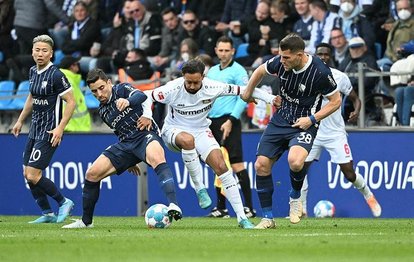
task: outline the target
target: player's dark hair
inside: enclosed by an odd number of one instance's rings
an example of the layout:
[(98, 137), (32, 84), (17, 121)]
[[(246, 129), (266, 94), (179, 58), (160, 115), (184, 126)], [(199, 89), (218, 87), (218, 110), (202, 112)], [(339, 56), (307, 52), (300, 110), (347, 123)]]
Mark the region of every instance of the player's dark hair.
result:
[(199, 73), (202, 75), (204, 74), (205, 66), (203, 62), (198, 59), (192, 59), (185, 63), (184, 64), (181, 71), (182, 71), (182, 75), (188, 74), (192, 74)]
[(233, 40), (229, 37), (225, 35), (224, 35), (220, 37), (219, 37), (216, 42), (216, 46), (221, 42), (226, 43), (230, 43), (232, 48), (233, 46)]
[(290, 33), (280, 41), (280, 48), (282, 51), (289, 50), (294, 53), (300, 51), (304, 51), (305, 47), (305, 44), (303, 40), (298, 34), (294, 33)]
[(104, 70), (100, 69), (96, 68), (97, 69), (92, 69), (92, 70), (88, 72), (86, 80), (86, 82), (88, 86), (92, 83), (94, 83), (100, 79), (105, 81), (106, 82), (107, 82), (109, 78), (108, 77), (103, 71)]
[(324, 47), (329, 49), (331, 53), (333, 52), (333, 48), (330, 44), (326, 43), (321, 43), (317, 45), (315, 50), (316, 50), (321, 47)]

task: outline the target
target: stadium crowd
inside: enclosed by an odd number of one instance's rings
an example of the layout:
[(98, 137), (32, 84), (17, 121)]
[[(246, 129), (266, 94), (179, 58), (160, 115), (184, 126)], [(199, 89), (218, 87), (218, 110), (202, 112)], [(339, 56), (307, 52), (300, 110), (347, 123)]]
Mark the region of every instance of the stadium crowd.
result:
[[(365, 72), (375, 71), (405, 73), (412, 73), (403, 77), (365, 77), (364, 82), (365, 92), (366, 126), (391, 124), (384, 117), (384, 107), (392, 108), (396, 100), (396, 117), (401, 125), (409, 125), (414, 97), (412, 74), (414, 70), (414, 29), (413, 2), (408, 0), (225, 0), (36, 0), (0, 0), (0, 81), (13, 80), (16, 92), (20, 83), (27, 80), (30, 67), (34, 65), (32, 57), (32, 39), (38, 35), (49, 34), (55, 42), (53, 62), (59, 66), (64, 55), (75, 57), (83, 80), (91, 69), (100, 68), (115, 80), (133, 82), (135, 87), (142, 90), (153, 89), (160, 85), (160, 81), (166, 81), (179, 76), (182, 65), (191, 58), (201, 55), (212, 65), (219, 63), (214, 49), (218, 38), (225, 35), (232, 39), (236, 50), (235, 60), (246, 68), (250, 73), (261, 64), (278, 54), (279, 41), (289, 33), (295, 32), (305, 40), (307, 52), (313, 55), (319, 43), (328, 43), (334, 47), (332, 67), (351, 74), (357, 72), (359, 62), (365, 63)], [(243, 127), (254, 128), (265, 128), (266, 117), (273, 113), (270, 108), (248, 105), (244, 113)], [(265, 78), (263, 88), (277, 94), (278, 83), (266, 83)], [(352, 104), (344, 99), (343, 110), (344, 117), (352, 111)], [(155, 105), (159, 113), (154, 115), (162, 125), (163, 106)], [(352, 75), (350, 79), (354, 89), (358, 94), (358, 78)]]

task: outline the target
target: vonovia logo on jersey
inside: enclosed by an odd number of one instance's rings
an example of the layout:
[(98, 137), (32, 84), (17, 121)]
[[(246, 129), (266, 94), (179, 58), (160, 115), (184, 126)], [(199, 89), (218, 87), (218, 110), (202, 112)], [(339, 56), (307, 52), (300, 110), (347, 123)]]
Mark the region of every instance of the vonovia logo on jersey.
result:
[(41, 88), (46, 88), (47, 84), (47, 81), (42, 81)]

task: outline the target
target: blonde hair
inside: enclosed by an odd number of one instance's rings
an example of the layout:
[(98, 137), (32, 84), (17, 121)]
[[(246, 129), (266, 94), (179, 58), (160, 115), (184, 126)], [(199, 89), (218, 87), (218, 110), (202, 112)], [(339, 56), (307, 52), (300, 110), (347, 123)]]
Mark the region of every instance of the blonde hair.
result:
[(48, 35), (38, 35), (40, 36), (36, 36), (33, 40), (33, 46), (36, 43), (40, 42), (47, 43), (53, 50), (54, 44), (54, 42), (52, 38)]

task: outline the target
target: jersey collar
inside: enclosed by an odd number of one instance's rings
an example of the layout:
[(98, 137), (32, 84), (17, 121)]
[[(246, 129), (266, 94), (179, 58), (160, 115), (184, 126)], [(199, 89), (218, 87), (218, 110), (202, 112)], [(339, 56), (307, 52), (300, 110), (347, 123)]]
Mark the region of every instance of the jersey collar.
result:
[(295, 69), (292, 69), (295, 74), (298, 74), (303, 72), (309, 67), (312, 62), (312, 56), (307, 54), (306, 55), (308, 56), (308, 60), (304, 67), (299, 70), (296, 71)]
[(44, 72), (54, 64), (50, 61), (49, 62), (47, 66), (46, 66), (42, 69), (38, 71), (37, 70), (37, 74), (40, 74)]

